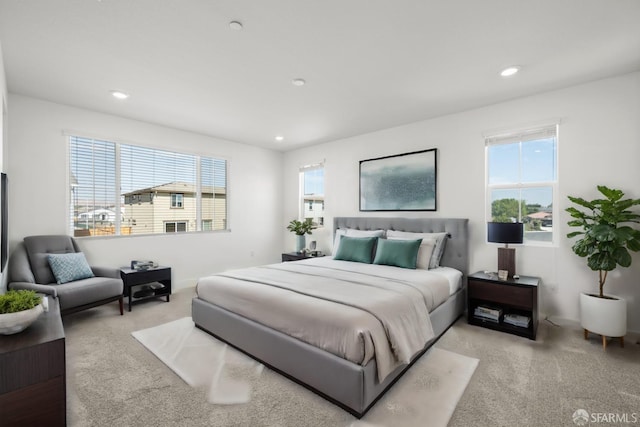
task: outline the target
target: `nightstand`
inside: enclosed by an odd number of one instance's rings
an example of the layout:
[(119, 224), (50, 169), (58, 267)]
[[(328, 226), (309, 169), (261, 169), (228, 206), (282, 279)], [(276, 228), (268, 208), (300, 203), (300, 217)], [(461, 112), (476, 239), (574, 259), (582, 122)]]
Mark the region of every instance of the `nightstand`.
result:
[[(522, 276), (518, 279), (510, 278), (506, 280), (499, 280), (496, 274), (487, 274), (483, 272), (478, 272), (468, 276), (468, 302), (467, 307), (469, 324), (480, 326), (524, 337), (535, 340), (538, 326), (538, 286), (541, 282), (541, 278), (530, 276)], [(530, 321), (527, 327), (505, 323), (505, 315), (516, 315), (529, 317)], [(497, 321), (480, 316), (475, 313), (477, 307), (487, 308), (494, 313), (499, 312), (499, 317)]]
[(287, 253), (282, 253), (282, 262), (295, 261), (324, 256), (325, 255), (312, 256), (308, 254), (304, 253), (294, 252), (291, 252)]
[(127, 267), (121, 267), (120, 272), (124, 287), (124, 296), (128, 297), (128, 311), (131, 311), (133, 303), (151, 298), (166, 297), (166, 301), (170, 302), (171, 286), (171, 267), (156, 267), (145, 270), (133, 270)]

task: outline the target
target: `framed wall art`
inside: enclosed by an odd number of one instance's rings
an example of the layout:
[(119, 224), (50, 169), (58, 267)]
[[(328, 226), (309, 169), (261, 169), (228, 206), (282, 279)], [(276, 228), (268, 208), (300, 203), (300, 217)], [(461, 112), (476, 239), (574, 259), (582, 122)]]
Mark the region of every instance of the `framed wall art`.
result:
[(426, 150), (360, 161), (360, 211), (435, 211), (437, 207), (436, 201), (437, 193), (437, 149)]

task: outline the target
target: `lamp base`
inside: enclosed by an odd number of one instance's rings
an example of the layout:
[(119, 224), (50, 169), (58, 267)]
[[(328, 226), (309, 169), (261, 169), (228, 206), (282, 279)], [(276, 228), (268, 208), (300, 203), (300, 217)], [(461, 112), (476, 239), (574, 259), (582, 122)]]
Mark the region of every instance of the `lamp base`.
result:
[(515, 248), (508, 248), (498, 248), (498, 269), (508, 271), (508, 276), (511, 277), (516, 273), (516, 269)]

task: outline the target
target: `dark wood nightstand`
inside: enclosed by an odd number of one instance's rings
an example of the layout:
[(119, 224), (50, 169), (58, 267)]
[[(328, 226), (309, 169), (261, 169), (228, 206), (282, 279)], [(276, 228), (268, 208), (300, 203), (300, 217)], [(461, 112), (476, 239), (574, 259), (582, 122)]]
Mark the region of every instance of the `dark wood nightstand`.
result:
[[(468, 302), (467, 307), (469, 324), (480, 326), (524, 337), (535, 340), (538, 326), (538, 286), (541, 280), (540, 278), (531, 276), (522, 276), (518, 279), (510, 278), (506, 280), (499, 280), (496, 274), (487, 274), (483, 272), (478, 272), (468, 276)], [(478, 306), (501, 310), (499, 321), (494, 321), (480, 317), (474, 314)], [(527, 327), (517, 326), (503, 322), (506, 314), (525, 316), (531, 320)]]
[(312, 258), (321, 257), (325, 255), (312, 256), (308, 254), (296, 252), (290, 252), (288, 253), (282, 253), (282, 262), (295, 261), (307, 259)]
[(161, 297), (166, 297), (166, 301), (170, 302), (171, 286), (171, 267), (156, 267), (145, 270), (133, 270), (127, 267), (121, 267), (120, 272), (124, 287), (124, 296), (128, 298), (128, 311), (131, 311), (132, 304), (147, 299)]

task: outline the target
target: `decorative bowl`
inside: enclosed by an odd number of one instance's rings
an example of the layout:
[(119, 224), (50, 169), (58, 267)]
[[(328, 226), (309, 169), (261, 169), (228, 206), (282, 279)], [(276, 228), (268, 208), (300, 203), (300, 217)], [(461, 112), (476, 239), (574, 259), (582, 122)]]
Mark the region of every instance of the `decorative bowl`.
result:
[(43, 311), (43, 306), (39, 304), (31, 309), (13, 313), (0, 314), (0, 334), (7, 335), (18, 333), (22, 331), (32, 324), (40, 315)]

